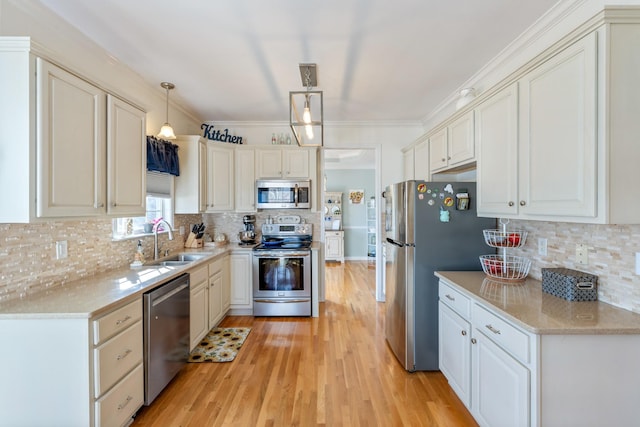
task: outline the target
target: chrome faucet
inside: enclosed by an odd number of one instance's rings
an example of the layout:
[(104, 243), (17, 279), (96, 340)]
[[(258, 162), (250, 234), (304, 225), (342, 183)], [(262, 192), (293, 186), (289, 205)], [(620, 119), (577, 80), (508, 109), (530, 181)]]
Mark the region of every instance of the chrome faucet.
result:
[(168, 236), (169, 241), (174, 239), (172, 231), (172, 227), (166, 220), (162, 219), (161, 219), (154, 225), (153, 229), (154, 237), (154, 260), (157, 260), (159, 258), (158, 233), (158, 229), (160, 224), (162, 223), (166, 224), (167, 228)]

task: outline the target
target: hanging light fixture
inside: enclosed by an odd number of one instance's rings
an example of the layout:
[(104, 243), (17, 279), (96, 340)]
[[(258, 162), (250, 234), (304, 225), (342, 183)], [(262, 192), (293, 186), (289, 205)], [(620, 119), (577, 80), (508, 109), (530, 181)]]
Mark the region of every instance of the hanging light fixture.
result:
[[(290, 105), (290, 125), (299, 146), (323, 146), (323, 92), (311, 89), (317, 85), (317, 77), (316, 64), (299, 64), (302, 83), (307, 91), (292, 91), (289, 93)], [(300, 110), (298, 106), (304, 107)]]
[(158, 138), (171, 140), (176, 139), (176, 136), (173, 129), (169, 123), (169, 91), (175, 88), (174, 84), (167, 82), (162, 82), (160, 86), (166, 89), (166, 121), (161, 128), (160, 132), (157, 136)]

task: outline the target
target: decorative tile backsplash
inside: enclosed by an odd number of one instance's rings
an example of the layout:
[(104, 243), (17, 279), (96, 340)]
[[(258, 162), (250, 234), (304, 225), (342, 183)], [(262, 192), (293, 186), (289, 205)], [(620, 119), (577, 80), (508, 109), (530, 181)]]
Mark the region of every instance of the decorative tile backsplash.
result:
[[(109, 270), (126, 266), (133, 261), (137, 240), (111, 241), (111, 219), (102, 218), (76, 221), (51, 221), (40, 224), (0, 224), (0, 300), (18, 298), (23, 295)], [(640, 276), (635, 275), (635, 252), (640, 252), (640, 225), (611, 226), (512, 220), (509, 224), (509, 229), (523, 229), (529, 233), (524, 247), (513, 251), (514, 255), (527, 256), (533, 260), (530, 276), (541, 280), (541, 267), (565, 267), (588, 272), (599, 276), (599, 299), (617, 306), (640, 313)], [(174, 229), (184, 226), (188, 232), (190, 225), (204, 221), (207, 226), (206, 232), (212, 236), (217, 232), (225, 233), (231, 242), (238, 242), (238, 232), (242, 230), (242, 212), (198, 215), (176, 215)], [(268, 216), (278, 213), (297, 214), (314, 226), (314, 239), (319, 241), (321, 214), (292, 210), (256, 213), (258, 229)], [(587, 243), (589, 264), (585, 266), (575, 264), (575, 247), (577, 243)], [(168, 241), (166, 234), (159, 235), (164, 247), (174, 252), (182, 249), (184, 237), (176, 234), (175, 241)], [(68, 240), (68, 259), (55, 260), (55, 241)], [(141, 237), (147, 259), (153, 257), (153, 236)], [(537, 246), (539, 236), (548, 240), (548, 254), (544, 257), (538, 255)]]
[[(38, 224), (0, 224), (0, 300), (18, 298), (24, 295), (110, 270), (126, 266), (133, 261), (138, 239), (111, 241), (112, 221), (108, 218), (62, 221), (49, 221)], [(174, 233), (174, 241), (168, 241), (166, 234), (159, 234), (159, 240), (162, 244), (162, 249), (169, 249), (174, 252), (183, 248), (185, 236)], [(174, 227), (177, 231), (182, 224), (187, 231), (190, 224), (201, 222), (200, 215), (176, 215)], [(55, 246), (57, 241), (68, 241), (68, 258), (57, 260)], [(153, 256), (153, 236), (141, 237), (146, 258), (150, 260)]]
[[(635, 253), (640, 251), (640, 225), (600, 225), (512, 220), (508, 225), (508, 229), (522, 229), (528, 232), (526, 244), (521, 248), (513, 251), (514, 255), (526, 256), (532, 260), (530, 276), (541, 280), (541, 268), (550, 267), (565, 267), (598, 275), (598, 299), (629, 310), (640, 313), (640, 276), (635, 275)], [(586, 244), (588, 248), (588, 265), (576, 264), (576, 244)], [(538, 256), (538, 238), (547, 238), (547, 256)]]

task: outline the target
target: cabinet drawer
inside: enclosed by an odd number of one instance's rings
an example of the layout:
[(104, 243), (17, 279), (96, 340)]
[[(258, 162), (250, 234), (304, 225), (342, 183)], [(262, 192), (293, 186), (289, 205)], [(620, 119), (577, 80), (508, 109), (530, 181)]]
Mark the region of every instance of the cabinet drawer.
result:
[(440, 281), (439, 288), (439, 300), (444, 303), (466, 319), (470, 319), (470, 299), (452, 287)]
[(325, 231), (325, 236), (334, 236), (338, 237), (342, 236), (343, 231)]
[(223, 257), (222, 257), (213, 261), (208, 264), (209, 275), (210, 277), (222, 271), (223, 269)]
[(207, 282), (208, 274), (208, 270), (207, 265), (199, 268), (189, 271), (190, 277), (190, 284), (191, 288), (198, 285), (202, 282)]
[(143, 360), (143, 340), (142, 321), (139, 321), (128, 329), (105, 343), (94, 350), (95, 398), (99, 397), (125, 375), (129, 371)]
[(528, 364), (530, 361), (529, 353), (530, 345), (530, 340), (529, 335), (518, 329), (511, 324), (476, 304), (473, 304), (473, 326), (484, 334), (497, 344), (509, 352), (522, 362)]
[(105, 341), (109, 338), (124, 330), (142, 318), (142, 300), (139, 299), (104, 316), (98, 319), (93, 322), (94, 336), (94, 345), (97, 345)]
[(143, 364), (139, 364), (135, 369), (103, 397), (95, 402), (95, 427), (119, 427), (125, 424), (125, 421), (133, 415), (142, 405), (144, 401), (144, 373)]

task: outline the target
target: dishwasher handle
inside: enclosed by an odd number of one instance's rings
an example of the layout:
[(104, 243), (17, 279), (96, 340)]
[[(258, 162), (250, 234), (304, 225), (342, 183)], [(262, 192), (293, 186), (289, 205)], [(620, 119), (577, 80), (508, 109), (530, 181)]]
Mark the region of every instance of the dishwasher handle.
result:
[(170, 298), (184, 289), (189, 287), (189, 283), (186, 283), (179, 286), (173, 290), (163, 295), (157, 299), (152, 301), (152, 307), (155, 307), (160, 304), (166, 300)]

